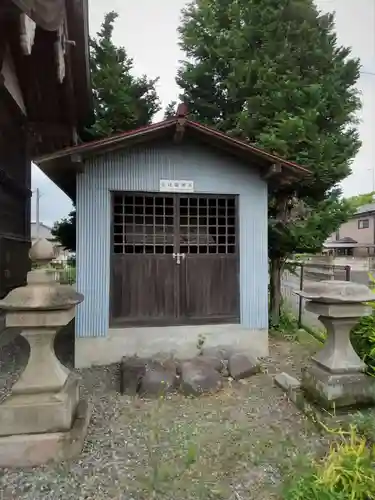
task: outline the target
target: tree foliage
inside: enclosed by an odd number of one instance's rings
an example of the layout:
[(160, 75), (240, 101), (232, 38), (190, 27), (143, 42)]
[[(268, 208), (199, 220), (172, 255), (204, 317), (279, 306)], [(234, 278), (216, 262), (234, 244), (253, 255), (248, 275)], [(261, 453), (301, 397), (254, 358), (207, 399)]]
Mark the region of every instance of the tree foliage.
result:
[[(315, 251), (321, 248), (325, 240), (352, 212), (352, 206), (341, 197), (336, 185), (350, 174), (350, 165), (360, 146), (356, 123), (356, 113), (361, 105), (355, 85), (359, 77), (360, 62), (350, 56), (350, 49), (338, 45), (334, 29), (334, 15), (318, 13), (312, 0), (195, 0), (186, 7), (179, 30), (181, 46), (186, 56), (178, 72), (177, 82), (181, 89), (180, 99), (186, 101), (193, 118), (309, 168), (312, 176), (282, 189), (276, 184), (270, 185), (269, 210), (269, 255), (271, 263), (271, 286), (272, 312), (277, 321), (280, 305), (280, 276), (283, 263), (294, 252)], [(292, 211), (302, 203), (305, 209), (293, 215)]]
[(171, 101), (167, 106), (164, 113), (164, 118), (166, 119), (172, 117), (176, 115), (177, 106), (177, 102), (175, 101)]
[[(92, 127), (88, 129), (81, 139), (87, 141), (99, 139), (115, 133), (127, 131), (151, 123), (153, 116), (161, 109), (156, 90), (157, 79), (150, 79), (145, 76), (136, 77), (132, 74), (133, 66), (133, 61), (127, 54), (125, 48), (115, 46), (112, 39), (114, 24), (118, 16), (114, 11), (106, 14), (101, 28), (96, 38), (90, 39), (90, 64), (93, 94), (95, 121)], [(56, 223), (53, 230), (53, 234), (65, 248), (75, 251), (76, 217), (75, 210), (69, 216)]]
[(76, 212), (74, 209), (67, 217), (55, 223), (51, 231), (52, 235), (61, 243), (63, 247), (73, 252), (77, 251), (76, 250)]
[(124, 47), (116, 47), (112, 39), (115, 21), (118, 17), (117, 12), (109, 12), (105, 16), (101, 29), (96, 38), (90, 39), (90, 65), (95, 117), (95, 123), (87, 132), (86, 140), (93, 140), (119, 132), (131, 130), (150, 123), (154, 115), (161, 109), (159, 99), (155, 87), (158, 79), (150, 79), (146, 76), (136, 77), (132, 74), (133, 68), (133, 60), (128, 56)]
[(353, 206), (353, 208), (357, 209), (362, 206), (368, 204), (374, 203), (375, 197), (375, 193), (373, 190), (373, 192), (361, 194), (359, 195), (353, 196), (347, 199), (349, 203)]

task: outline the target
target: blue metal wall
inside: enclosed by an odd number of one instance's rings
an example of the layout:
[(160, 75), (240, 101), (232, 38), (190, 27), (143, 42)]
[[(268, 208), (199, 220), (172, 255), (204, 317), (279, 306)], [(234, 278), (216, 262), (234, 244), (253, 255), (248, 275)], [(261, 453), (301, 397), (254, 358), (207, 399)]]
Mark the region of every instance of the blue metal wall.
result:
[(196, 193), (227, 194), (239, 194), (241, 323), (244, 327), (254, 329), (266, 329), (268, 325), (268, 301), (267, 297), (268, 275), (267, 242), (267, 185), (256, 172), (234, 159), (202, 146), (184, 143), (180, 147), (169, 143), (165, 145), (151, 145), (145, 148), (119, 151), (97, 157), (86, 162), (84, 172), (77, 177), (77, 289), (84, 294), (85, 300), (78, 308), (76, 320), (76, 332), (79, 337), (98, 336), (106, 336), (109, 325), (109, 298), (111, 226), (110, 222), (111, 206), (110, 191), (159, 191), (159, 179), (176, 179), (193, 180)]

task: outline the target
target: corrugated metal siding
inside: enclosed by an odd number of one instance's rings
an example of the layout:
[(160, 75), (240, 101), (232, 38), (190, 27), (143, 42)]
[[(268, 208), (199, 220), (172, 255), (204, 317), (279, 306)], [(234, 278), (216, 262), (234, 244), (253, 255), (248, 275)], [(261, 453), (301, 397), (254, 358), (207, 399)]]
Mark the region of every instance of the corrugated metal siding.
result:
[(111, 214), (110, 197), (110, 190), (129, 191), (159, 191), (159, 179), (185, 179), (194, 181), (195, 192), (218, 194), (239, 194), (240, 256), (241, 325), (253, 329), (263, 329), (268, 327), (268, 301), (267, 297), (268, 275), (267, 244), (267, 186), (257, 173), (233, 159), (201, 146), (184, 143), (180, 147), (172, 144), (115, 152), (97, 157), (86, 164), (84, 172), (77, 177), (77, 289), (85, 295), (85, 300), (78, 308), (76, 322), (76, 331), (78, 336), (105, 336), (108, 330), (109, 318), (110, 243), (111, 237), (110, 218)]

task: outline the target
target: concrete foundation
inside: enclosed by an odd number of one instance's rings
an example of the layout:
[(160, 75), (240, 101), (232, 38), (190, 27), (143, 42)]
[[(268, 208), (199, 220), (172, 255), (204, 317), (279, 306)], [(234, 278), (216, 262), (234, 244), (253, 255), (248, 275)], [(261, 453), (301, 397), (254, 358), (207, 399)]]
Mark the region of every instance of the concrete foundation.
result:
[(231, 346), (237, 350), (258, 357), (268, 356), (269, 351), (268, 342), (268, 330), (248, 330), (237, 324), (225, 325), (184, 326), (168, 327), (155, 327), (123, 328), (109, 329), (107, 337), (86, 337), (76, 338), (75, 349), (75, 367), (81, 368), (99, 365), (105, 365), (120, 362), (124, 356), (136, 356), (147, 358), (162, 354), (174, 355), (180, 359), (188, 359), (194, 357), (197, 353), (197, 344), (199, 336), (203, 336), (205, 340), (204, 345), (209, 347), (226, 346)]
[(92, 410), (91, 406), (87, 400), (81, 400), (76, 409), (76, 413), (72, 428), (66, 432), (12, 435), (0, 438), (0, 467), (5, 468), (38, 466), (51, 462), (59, 462), (72, 459), (81, 453), (82, 449), (87, 432)]

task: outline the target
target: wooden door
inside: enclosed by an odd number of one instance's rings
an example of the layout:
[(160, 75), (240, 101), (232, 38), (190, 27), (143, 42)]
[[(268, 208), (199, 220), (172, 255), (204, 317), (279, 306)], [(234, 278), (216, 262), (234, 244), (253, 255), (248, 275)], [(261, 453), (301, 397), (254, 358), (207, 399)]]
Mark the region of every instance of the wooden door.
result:
[(176, 294), (178, 274), (173, 255), (176, 242), (176, 200), (174, 195), (168, 196), (160, 194), (126, 194), (113, 195), (113, 250), (111, 268), (111, 324), (145, 325), (174, 324), (176, 320), (178, 307)]
[(236, 232), (236, 198), (231, 196), (184, 195), (180, 194), (132, 194), (127, 193), (113, 195), (113, 249), (111, 267), (111, 325), (160, 325), (191, 324), (239, 321), (238, 236)]
[(236, 197), (232, 196), (180, 195), (178, 201), (178, 224), (179, 228), (178, 251), (181, 255), (180, 278), (180, 305), (181, 316), (187, 324), (192, 323), (239, 322), (239, 264), (236, 207)]

